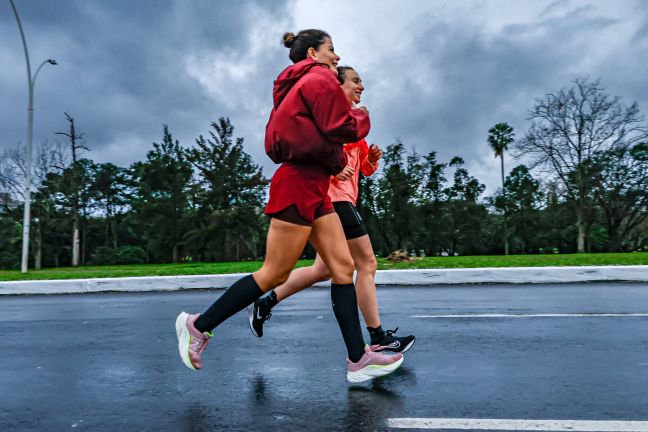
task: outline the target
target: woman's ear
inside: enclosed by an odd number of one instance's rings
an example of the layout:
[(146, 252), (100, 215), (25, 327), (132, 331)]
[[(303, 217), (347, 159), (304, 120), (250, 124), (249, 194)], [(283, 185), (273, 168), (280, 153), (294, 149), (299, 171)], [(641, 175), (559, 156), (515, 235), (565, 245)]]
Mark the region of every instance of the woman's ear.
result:
[(316, 51), (313, 46), (307, 49), (307, 56), (312, 59), (315, 60), (317, 60)]

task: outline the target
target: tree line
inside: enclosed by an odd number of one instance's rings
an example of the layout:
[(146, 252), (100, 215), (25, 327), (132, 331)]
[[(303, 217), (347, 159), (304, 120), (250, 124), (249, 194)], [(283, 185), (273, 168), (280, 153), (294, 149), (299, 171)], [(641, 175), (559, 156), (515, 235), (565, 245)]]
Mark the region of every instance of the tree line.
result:
[[(421, 154), (408, 150), (407, 144), (397, 140), (385, 148), (381, 169), (375, 176), (361, 179), (358, 207), (368, 227), (377, 255), (384, 256), (400, 248), (417, 255), (585, 252), (648, 250), (648, 129), (636, 103), (625, 107), (618, 97), (609, 97), (598, 81), (578, 77), (570, 87), (537, 98), (529, 111), (530, 129), (517, 141), (512, 127), (506, 123), (494, 124), (484, 141), (500, 160), (502, 186), (493, 195), (484, 196), (485, 186), (469, 172), (462, 157), (440, 162), (436, 152)], [(172, 135), (166, 124), (160, 142), (155, 142), (144, 160), (125, 167), (91, 160), (83, 135), (78, 133), (72, 117), (66, 114), (70, 130), (60, 133), (67, 141), (42, 144), (34, 161), (30, 266), (35, 268), (74, 265), (243, 260), (263, 258), (268, 220), (263, 214), (268, 181), (260, 168), (244, 150), (244, 139), (234, 135), (234, 125), (224, 116), (212, 124), (207, 136), (200, 135), (193, 146), (183, 147)], [(25, 162), (24, 152), (17, 149), (5, 151), (0, 162), (0, 268), (18, 268), (20, 260), (22, 221), (22, 185)], [(519, 163), (506, 174), (504, 161), (507, 153)]]
[[(182, 147), (165, 124), (161, 142), (155, 142), (143, 161), (137, 162), (126, 168), (109, 163), (96, 163), (81, 151), (88, 149), (78, 143), (84, 136), (76, 134), (74, 119), (68, 116), (70, 131), (66, 133), (69, 143), (53, 145), (48, 143), (41, 145), (36, 162), (34, 193), (32, 197), (32, 236), (31, 265), (37, 268), (73, 265), (195, 261), (214, 261), (247, 259), (263, 255), (265, 224), (262, 212), (267, 182), (260, 168), (243, 149), (243, 138), (235, 138), (230, 120), (224, 117), (213, 123), (207, 136), (200, 135), (194, 147)], [(5, 198), (0, 216), (0, 267), (15, 268), (20, 258), (22, 206), (11, 205), (13, 196), (20, 197), (24, 157), (20, 150), (6, 151), (2, 161), (0, 183)]]

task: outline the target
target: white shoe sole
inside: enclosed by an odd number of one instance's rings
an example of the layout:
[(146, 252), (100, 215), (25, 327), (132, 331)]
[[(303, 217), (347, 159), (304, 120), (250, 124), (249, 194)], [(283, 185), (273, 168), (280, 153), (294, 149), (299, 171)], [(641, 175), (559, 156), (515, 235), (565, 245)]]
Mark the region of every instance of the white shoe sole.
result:
[(253, 326), (254, 312), (254, 302), (252, 305), (248, 306), (247, 311), (248, 311), (249, 319), (249, 327), (253, 335), (260, 338), (261, 337), (255, 330)]
[(351, 383), (358, 383), (366, 381), (387, 375), (393, 372), (400, 367), (403, 361), (404, 357), (402, 357), (399, 360), (389, 365), (370, 365), (355, 372), (347, 372), (347, 381)]
[(185, 312), (181, 312), (178, 316), (175, 323), (177, 339), (178, 339), (178, 348), (181, 359), (185, 366), (193, 370), (196, 370), (192, 364), (189, 357), (189, 351), (190, 335), (187, 329), (187, 324), (188, 314)]
[(401, 353), (405, 353), (406, 352), (412, 347), (416, 340), (417, 339), (413, 339), (401, 352)]

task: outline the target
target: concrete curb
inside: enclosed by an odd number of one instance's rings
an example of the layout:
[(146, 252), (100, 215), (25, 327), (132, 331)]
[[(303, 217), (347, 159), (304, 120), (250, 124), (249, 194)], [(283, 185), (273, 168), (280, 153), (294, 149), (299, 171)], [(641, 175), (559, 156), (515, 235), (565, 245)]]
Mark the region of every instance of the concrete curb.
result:
[[(564, 283), (614, 281), (637, 282), (648, 282), (648, 264), (639, 266), (591, 266), (557, 267), (442, 269), (398, 270), (381, 270), (377, 272), (376, 281), (378, 285), (394, 285), (401, 286), (463, 284), (496, 284)], [(219, 289), (226, 288), (247, 273), (232, 274), (181, 276), (164, 276), (65, 280), (0, 282), (0, 295), (41, 294), (64, 294), (83, 293), (169, 291), (192, 289)], [(329, 286), (327, 282), (315, 286)]]

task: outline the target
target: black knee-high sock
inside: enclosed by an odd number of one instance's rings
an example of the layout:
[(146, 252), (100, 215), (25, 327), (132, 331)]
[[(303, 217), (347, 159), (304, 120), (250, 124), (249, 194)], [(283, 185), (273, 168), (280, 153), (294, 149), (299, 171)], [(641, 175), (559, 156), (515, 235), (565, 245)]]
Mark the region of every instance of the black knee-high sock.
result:
[(355, 288), (354, 283), (341, 285), (339, 284), (332, 284), (331, 291), (331, 298), (334, 313), (339, 325), (348, 353), (348, 358), (353, 362), (357, 362), (364, 354), (364, 347), (365, 345), (360, 324)]
[(194, 324), (197, 330), (201, 332), (210, 332), (221, 323), (233, 315), (252, 303), (261, 296), (263, 292), (254, 279), (251, 274), (237, 281), (224, 292), (209, 308), (205, 313), (201, 314)]

